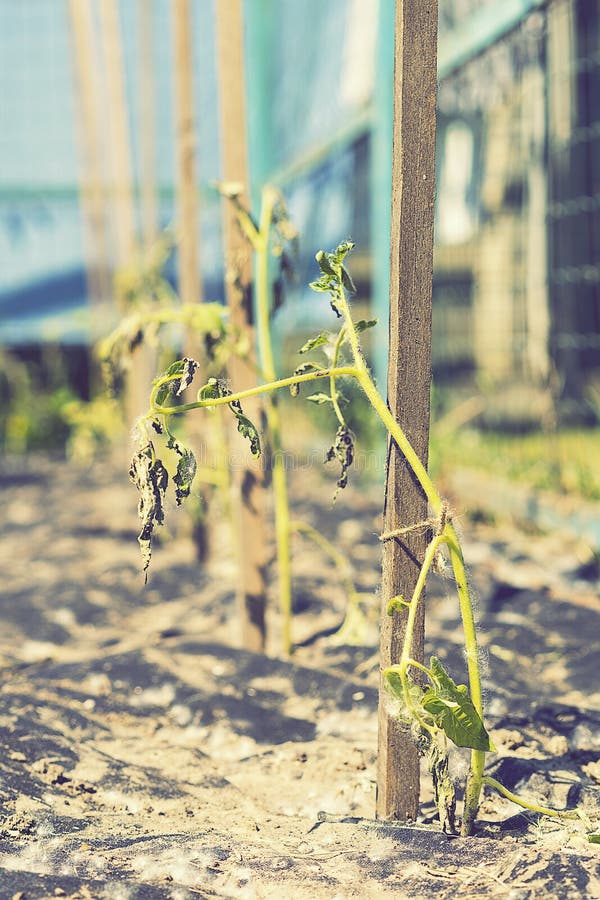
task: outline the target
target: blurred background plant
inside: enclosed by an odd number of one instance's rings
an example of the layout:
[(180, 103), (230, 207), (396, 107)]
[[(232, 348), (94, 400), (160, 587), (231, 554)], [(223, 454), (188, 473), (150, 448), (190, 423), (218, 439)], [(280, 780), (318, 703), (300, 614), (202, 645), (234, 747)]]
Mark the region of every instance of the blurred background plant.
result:
[[(199, 300), (221, 301), (224, 295), (223, 232), (220, 199), (210, 184), (222, 174), (214, 9), (211, 4), (77, 0), (39, 0), (34, 4), (0, 5), (0, 64), (6, 89), (0, 115), (0, 343), (2, 347), (0, 441), (3, 452), (18, 453), (46, 447), (84, 458), (107, 449), (106, 426), (116, 408), (104, 398), (92, 347), (116, 327), (122, 347), (133, 344), (146, 314), (146, 344), (157, 338), (176, 355), (203, 318), (219, 311)], [(432, 464), (446, 470), (465, 465), (530, 486), (596, 500), (600, 369), (600, 298), (598, 200), (599, 5), (582, 0), (528, 0), (503, 6), (490, 0), (440, 0), (436, 234), (434, 273)], [(272, 320), (278, 371), (293, 369), (293, 350), (324, 324), (319, 306), (307, 292), (315, 250), (351, 236), (358, 247), (353, 266), (361, 317), (378, 317), (381, 325), (368, 349), (380, 385), (385, 377), (390, 176), (393, 3), (389, 0), (288, 4), (244, 3), (249, 190), (254, 209), (266, 181), (284, 191), (292, 219), (302, 236), (295, 287), (286, 306)], [(350, 426), (380, 461), (368, 471), (381, 478), (385, 451), (359, 400)], [(162, 363), (152, 352), (134, 358), (145, 386)], [(195, 252), (197, 280), (192, 280), (192, 311), (181, 289), (183, 270)], [(191, 51), (187, 58), (176, 50), (184, 6)], [(191, 114), (173, 116), (173, 98), (187, 97)], [(127, 401), (127, 422), (143, 409), (141, 394)], [(183, 191), (180, 173), (187, 168), (197, 190)], [(318, 445), (313, 425), (293, 429)], [(166, 309), (177, 310), (178, 325), (166, 324)], [(334, 32), (341, 52), (332, 57), (329, 43)], [(117, 443), (127, 441), (128, 429), (120, 429)], [(116, 341), (104, 359), (119, 355)]]

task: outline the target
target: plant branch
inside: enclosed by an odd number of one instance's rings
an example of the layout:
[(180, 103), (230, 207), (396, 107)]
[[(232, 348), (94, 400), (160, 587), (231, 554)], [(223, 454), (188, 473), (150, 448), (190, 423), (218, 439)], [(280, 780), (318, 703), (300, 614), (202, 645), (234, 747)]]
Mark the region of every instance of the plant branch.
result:
[(154, 414), (172, 415), (185, 413), (191, 410), (222, 405), (275, 391), (283, 388), (302, 383), (330, 377), (332, 373), (337, 377), (346, 376), (358, 377), (358, 370), (353, 366), (341, 366), (334, 369), (327, 369), (291, 376), (266, 383), (241, 391), (232, 393), (225, 396), (199, 400), (170, 407), (161, 406), (154, 401), (161, 386), (169, 381), (175, 381), (180, 376), (176, 375), (160, 378), (154, 386), (150, 396), (150, 417)]

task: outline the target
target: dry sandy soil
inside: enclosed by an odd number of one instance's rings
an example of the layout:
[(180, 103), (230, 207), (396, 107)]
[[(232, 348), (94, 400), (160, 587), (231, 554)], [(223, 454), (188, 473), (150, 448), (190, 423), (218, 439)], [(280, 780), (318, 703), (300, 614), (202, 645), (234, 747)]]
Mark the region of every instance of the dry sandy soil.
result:
[[(162, 540), (155, 553), (149, 584), (144, 588), (137, 545), (136, 496), (123, 467), (78, 468), (44, 458), (4, 461), (0, 469), (2, 582), (1, 609), (0, 899), (35, 900), (48, 897), (89, 898), (303, 898), (398, 897), (599, 898), (598, 847), (588, 842), (584, 823), (543, 819), (495, 796), (483, 801), (477, 836), (465, 840), (439, 833), (425, 776), (421, 819), (412, 829), (373, 821), (376, 753), (377, 612), (358, 647), (340, 643), (331, 634), (343, 618), (344, 598), (334, 568), (311, 546), (298, 539), (294, 548), (296, 650), (292, 661), (278, 659), (278, 619), (272, 610), (270, 655), (262, 657), (235, 648), (234, 593), (235, 576), (226, 524), (217, 526), (212, 539), (224, 554), (201, 570), (184, 530)], [(583, 806), (592, 817), (600, 810), (600, 717), (598, 713), (598, 568), (573, 541), (473, 523), (464, 518), (465, 550), (477, 594), (485, 659), (488, 720), (499, 752), (489, 756), (489, 771), (519, 793), (560, 808)], [(347, 489), (331, 507), (329, 482), (304, 474), (295, 483), (295, 514), (317, 526), (351, 555), (357, 587), (378, 605), (379, 553), (378, 488)], [(450, 583), (435, 577), (428, 588), (428, 644), (460, 681), (463, 673), (459, 622)], [(466, 759), (456, 752), (455, 771), (464, 771)]]

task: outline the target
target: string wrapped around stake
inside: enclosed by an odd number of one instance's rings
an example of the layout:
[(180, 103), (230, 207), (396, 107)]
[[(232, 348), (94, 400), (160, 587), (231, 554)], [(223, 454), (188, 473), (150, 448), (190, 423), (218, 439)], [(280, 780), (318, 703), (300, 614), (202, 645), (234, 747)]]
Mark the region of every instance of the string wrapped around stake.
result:
[(431, 517), (409, 526), (405, 526), (382, 533), (379, 537), (379, 541), (384, 542), (416, 533), (427, 528), (436, 528), (436, 536), (442, 535), (447, 522), (451, 519), (449, 505), (446, 501), (443, 501), (438, 517)]

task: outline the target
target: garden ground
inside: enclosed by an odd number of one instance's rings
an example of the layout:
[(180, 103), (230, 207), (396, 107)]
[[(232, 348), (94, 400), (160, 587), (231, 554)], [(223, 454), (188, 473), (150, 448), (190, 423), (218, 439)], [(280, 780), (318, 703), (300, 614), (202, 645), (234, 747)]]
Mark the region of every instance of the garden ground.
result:
[[(358, 590), (374, 598), (359, 646), (340, 643), (332, 634), (343, 618), (344, 598), (333, 566), (299, 537), (294, 545), (296, 653), (291, 661), (277, 659), (279, 616), (271, 610), (269, 656), (261, 657), (235, 648), (234, 565), (226, 523), (215, 526), (213, 544), (227, 551), (202, 571), (194, 560), (194, 548), (183, 527), (156, 547), (148, 585), (144, 588), (137, 545), (136, 497), (122, 464), (82, 469), (43, 457), (4, 461), (0, 470), (2, 581), (0, 657), (1, 667), (0, 898), (173, 898), (264, 898), (428, 897), (599, 898), (598, 847), (586, 841), (584, 823), (541, 819), (496, 796), (484, 799), (476, 838), (451, 838), (436, 831), (431, 794), (425, 773), (421, 819), (413, 829), (373, 822), (375, 792), (380, 491), (376, 487), (348, 488), (331, 506), (330, 474), (315, 468), (292, 474), (295, 515), (318, 527), (350, 555)], [(600, 716), (598, 712), (598, 563), (575, 539), (517, 531), (513, 525), (476, 524), (465, 516), (459, 523), (479, 604), (488, 718), (499, 753), (489, 756), (490, 773), (523, 795), (560, 808), (582, 805), (592, 816), (600, 810)], [(428, 586), (428, 652), (435, 652), (458, 681), (464, 678), (460, 626), (450, 583), (435, 575)], [(457, 751), (454, 771), (464, 772), (466, 758)]]

